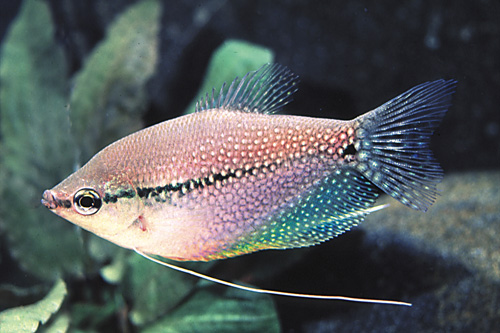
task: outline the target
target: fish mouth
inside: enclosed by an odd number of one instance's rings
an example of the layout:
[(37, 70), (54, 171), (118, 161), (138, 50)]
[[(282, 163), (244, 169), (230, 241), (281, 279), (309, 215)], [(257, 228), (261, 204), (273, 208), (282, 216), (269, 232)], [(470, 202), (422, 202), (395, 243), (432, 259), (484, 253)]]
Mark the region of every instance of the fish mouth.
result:
[(71, 206), (71, 202), (70, 200), (66, 200), (60, 199), (55, 195), (53, 191), (49, 190), (45, 190), (43, 193), (41, 201), (42, 204), (49, 209), (52, 210), (59, 208), (70, 208)]
[(43, 193), (41, 201), (42, 204), (49, 209), (56, 209), (58, 206), (56, 199), (53, 193), (49, 190), (45, 190)]

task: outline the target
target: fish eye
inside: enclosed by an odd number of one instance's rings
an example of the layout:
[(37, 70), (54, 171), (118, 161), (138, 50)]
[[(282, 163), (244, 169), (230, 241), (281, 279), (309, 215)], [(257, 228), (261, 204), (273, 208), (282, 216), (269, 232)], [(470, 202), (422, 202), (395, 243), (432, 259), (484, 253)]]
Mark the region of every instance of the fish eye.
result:
[(102, 205), (102, 201), (99, 194), (95, 190), (86, 188), (78, 191), (74, 196), (73, 200), (74, 206), (77, 212), (83, 215), (90, 215), (94, 214), (98, 212)]

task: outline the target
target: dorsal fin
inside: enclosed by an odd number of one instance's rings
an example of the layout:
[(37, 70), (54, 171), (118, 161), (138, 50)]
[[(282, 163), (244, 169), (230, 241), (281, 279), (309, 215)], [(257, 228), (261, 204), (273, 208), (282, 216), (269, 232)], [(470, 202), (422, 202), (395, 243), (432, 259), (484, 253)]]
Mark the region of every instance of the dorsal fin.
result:
[(291, 72), (287, 67), (277, 64), (266, 64), (256, 71), (248, 72), (241, 80), (236, 78), (231, 84), (227, 90), (224, 82), (218, 95), (215, 94), (215, 90), (213, 88), (211, 96), (207, 93), (205, 98), (202, 98), (196, 105), (195, 112), (215, 108), (271, 114), (275, 112), (292, 100), (291, 96), (297, 89), (298, 81), (298, 76)]

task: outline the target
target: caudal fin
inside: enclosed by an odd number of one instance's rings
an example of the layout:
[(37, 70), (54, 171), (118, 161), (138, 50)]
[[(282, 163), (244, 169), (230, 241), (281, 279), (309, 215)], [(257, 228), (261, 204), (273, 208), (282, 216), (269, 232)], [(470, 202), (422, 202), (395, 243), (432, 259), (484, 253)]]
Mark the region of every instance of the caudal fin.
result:
[(357, 158), (356, 169), (385, 192), (404, 204), (415, 209), (425, 211), (435, 201), (437, 194), (436, 185), (442, 180), (443, 174), (442, 170), (429, 149), (430, 138), (451, 104), (451, 95), (455, 92), (456, 80), (438, 80), (421, 84), (396, 97), (374, 110), (355, 119), (358, 124), (356, 135), (355, 147), (358, 153)]

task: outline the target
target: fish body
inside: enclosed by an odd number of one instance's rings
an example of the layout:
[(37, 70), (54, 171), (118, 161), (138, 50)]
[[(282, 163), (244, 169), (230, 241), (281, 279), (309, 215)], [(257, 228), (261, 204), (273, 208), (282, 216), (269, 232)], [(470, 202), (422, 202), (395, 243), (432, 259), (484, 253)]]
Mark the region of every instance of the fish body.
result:
[(85, 165), (52, 189), (44, 192), (42, 203), (58, 215), (118, 245), (177, 260), (210, 260), (231, 257), (264, 249), (280, 249), (308, 246), (330, 239), (348, 230), (363, 220), (374, 204), (379, 188), (409, 207), (425, 211), (436, 199), (436, 184), (442, 179), (442, 172), (428, 148), (429, 138), (449, 107), (455, 82), (440, 80), (419, 85), (378, 108), (350, 121), (272, 114), (289, 102), (298, 82), (298, 77), (280, 65), (267, 65), (235, 82), (226, 90), (200, 101), (195, 113), (167, 121), (134, 133), (110, 145), (97, 154)]

